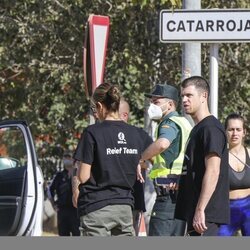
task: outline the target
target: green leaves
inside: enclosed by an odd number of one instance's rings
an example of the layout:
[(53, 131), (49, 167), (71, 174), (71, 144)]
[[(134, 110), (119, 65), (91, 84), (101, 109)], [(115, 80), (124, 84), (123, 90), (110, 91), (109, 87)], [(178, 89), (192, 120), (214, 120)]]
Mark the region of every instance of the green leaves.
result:
[[(182, 49), (180, 44), (162, 44), (159, 40), (159, 12), (163, 9), (181, 8), (181, 1), (167, 0), (140, 0), (78, 1), (65, 0), (55, 1), (25, 0), (21, 1), (1, 0), (0, 7), (0, 114), (1, 119), (26, 119), (31, 125), (34, 137), (50, 138), (49, 146), (75, 147), (79, 135), (89, 123), (89, 105), (85, 92), (83, 82), (83, 59), (84, 27), (90, 14), (109, 15), (111, 24), (106, 61), (105, 81), (119, 84), (122, 89), (122, 93), (131, 105), (131, 123), (142, 127), (144, 123), (145, 102), (144, 93), (149, 92), (154, 84), (165, 81), (180, 84), (182, 71), (181, 58)], [(249, 99), (250, 93), (250, 43), (240, 43), (238, 44), (221, 44), (219, 54), (220, 58), (219, 71), (219, 116), (222, 121), (231, 112), (242, 112), (246, 120), (250, 120)], [(201, 0), (202, 8), (250, 8), (249, 1)], [(202, 75), (209, 79), (209, 44), (202, 44)]]

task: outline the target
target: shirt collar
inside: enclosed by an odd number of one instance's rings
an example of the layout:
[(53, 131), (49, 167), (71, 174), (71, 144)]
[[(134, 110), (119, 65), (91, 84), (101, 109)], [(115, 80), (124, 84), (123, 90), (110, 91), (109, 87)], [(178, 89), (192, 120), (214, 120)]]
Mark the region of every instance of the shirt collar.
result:
[(178, 112), (177, 111), (173, 111), (163, 117), (161, 121), (165, 120), (173, 116), (179, 116)]

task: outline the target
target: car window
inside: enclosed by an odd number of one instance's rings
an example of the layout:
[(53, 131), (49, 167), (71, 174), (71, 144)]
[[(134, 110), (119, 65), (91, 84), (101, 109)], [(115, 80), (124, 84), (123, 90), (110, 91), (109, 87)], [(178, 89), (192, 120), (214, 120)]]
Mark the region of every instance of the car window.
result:
[(25, 142), (21, 129), (18, 127), (13, 126), (13, 127), (4, 128), (0, 128), (0, 171), (2, 170), (21, 167), (26, 165), (27, 161), (27, 154)]

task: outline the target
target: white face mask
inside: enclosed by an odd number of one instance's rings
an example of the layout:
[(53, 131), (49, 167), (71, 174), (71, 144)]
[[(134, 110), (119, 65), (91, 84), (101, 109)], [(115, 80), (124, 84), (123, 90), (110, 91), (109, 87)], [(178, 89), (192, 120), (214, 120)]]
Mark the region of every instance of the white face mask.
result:
[(151, 103), (148, 109), (148, 114), (150, 119), (153, 120), (158, 120), (162, 118), (163, 114), (161, 107), (156, 105), (152, 103)]
[(65, 168), (71, 168), (73, 165), (73, 160), (71, 159), (64, 159), (63, 162)]

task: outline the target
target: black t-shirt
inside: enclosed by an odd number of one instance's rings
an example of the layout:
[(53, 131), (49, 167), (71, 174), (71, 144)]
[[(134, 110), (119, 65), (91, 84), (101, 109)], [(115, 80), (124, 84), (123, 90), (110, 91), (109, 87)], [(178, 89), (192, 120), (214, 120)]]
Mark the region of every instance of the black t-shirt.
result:
[[(139, 182), (141, 181), (136, 180), (135, 184), (134, 184), (132, 193), (134, 198), (134, 210), (137, 210), (145, 212), (146, 210), (145, 200), (144, 191), (144, 183)], [(146, 175), (146, 174), (144, 170), (142, 170), (142, 175), (145, 181)]]
[(134, 200), (132, 192), (136, 179), (136, 170), (142, 153), (148, 143), (149, 138), (146, 132), (139, 128), (129, 125), (122, 121), (104, 121), (101, 123), (91, 125), (86, 128), (83, 133), (77, 147), (74, 158), (79, 161), (91, 165), (91, 177), (86, 183), (79, 185), (80, 193), (78, 201), (78, 205), (79, 215), (83, 215), (101, 208), (108, 205), (115, 204), (130, 204), (133, 208)]
[[(144, 183), (142, 183), (139, 181), (137, 179), (133, 187), (133, 192), (132, 192), (134, 199), (134, 209), (137, 210), (145, 212), (146, 210), (145, 200), (144, 191)], [(143, 152), (153, 141), (153, 140), (146, 132), (141, 129), (141, 135), (143, 138), (145, 145), (144, 143), (144, 147)], [(146, 175), (146, 171), (142, 170), (142, 175), (145, 181)]]
[(192, 221), (195, 210), (201, 190), (202, 182), (205, 171), (205, 157), (210, 153), (216, 153), (221, 159), (219, 179), (215, 190), (211, 198), (206, 207), (205, 211), (206, 221), (222, 224), (227, 224), (229, 221), (229, 189), (228, 166), (228, 158), (227, 141), (224, 129), (219, 121), (213, 116), (209, 116), (205, 118), (192, 129), (186, 149), (182, 175), (179, 184), (179, 189), (175, 213), (176, 218), (188, 221)]

